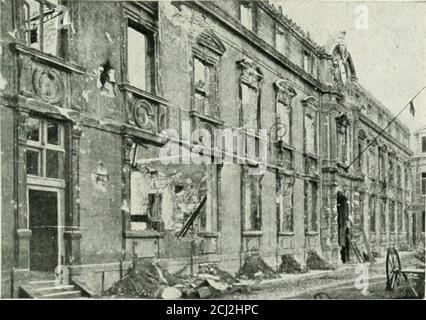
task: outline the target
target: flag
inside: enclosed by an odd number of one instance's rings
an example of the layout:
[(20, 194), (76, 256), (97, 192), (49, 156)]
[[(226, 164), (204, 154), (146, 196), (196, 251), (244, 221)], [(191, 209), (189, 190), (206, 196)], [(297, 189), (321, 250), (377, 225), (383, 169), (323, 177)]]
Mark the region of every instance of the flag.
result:
[(413, 100), (411, 100), (410, 103), (410, 112), (414, 118), (415, 115), (415, 110)]

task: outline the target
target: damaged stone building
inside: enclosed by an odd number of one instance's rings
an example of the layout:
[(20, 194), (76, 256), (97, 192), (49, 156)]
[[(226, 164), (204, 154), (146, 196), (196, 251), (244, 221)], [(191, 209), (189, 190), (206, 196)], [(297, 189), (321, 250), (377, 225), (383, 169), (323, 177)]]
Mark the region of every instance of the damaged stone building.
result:
[[(393, 243), (400, 249), (414, 246), (410, 197), (409, 130), (397, 120), (378, 138), (374, 139), (394, 116), (357, 82), (356, 66), (345, 44), (344, 32), (321, 47), (277, 8), (265, 1), (104, 1), (13, 0), (1, 2), (1, 169), (2, 297), (17, 296), (20, 286), (46, 273), (53, 273), (58, 265), (66, 265), (72, 279), (81, 279), (99, 289), (101, 281), (107, 286), (116, 281), (133, 256), (160, 259), (172, 271), (190, 265), (191, 269), (209, 261), (234, 274), (249, 254), (257, 251), (271, 267), (279, 266), (282, 254), (291, 254), (303, 265), (309, 250), (314, 250), (334, 265), (357, 260), (344, 242), (346, 224), (353, 240), (363, 251), (382, 251)], [(194, 145), (204, 145), (205, 140), (190, 136), (195, 129), (203, 129), (212, 134), (215, 129), (253, 129), (256, 146), (260, 145), (259, 129), (267, 129), (267, 168), (260, 176), (249, 173), (260, 164), (247, 158), (241, 163), (187, 163), (183, 162)], [(179, 150), (178, 157), (166, 164), (160, 159), (161, 151), (170, 143)], [(213, 138), (214, 145), (204, 149), (203, 156), (225, 151)], [(58, 3), (66, 7), (59, 23), (56, 16)], [(174, 138), (160, 133), (169, 129), (179, 134)]]

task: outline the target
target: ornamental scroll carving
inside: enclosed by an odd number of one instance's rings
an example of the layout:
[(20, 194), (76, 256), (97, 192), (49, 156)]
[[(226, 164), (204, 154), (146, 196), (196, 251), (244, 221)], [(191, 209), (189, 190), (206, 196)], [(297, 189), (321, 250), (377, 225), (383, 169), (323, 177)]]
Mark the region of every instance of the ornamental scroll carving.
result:
[(64, 91), (64, 86), (63, 81), (56, 71), (39, 68), (34, 71), (33, 76), (33, 87), (36, 94), (38, 96), (45, 101), (54, 104), (61, 103), (63, 99)]

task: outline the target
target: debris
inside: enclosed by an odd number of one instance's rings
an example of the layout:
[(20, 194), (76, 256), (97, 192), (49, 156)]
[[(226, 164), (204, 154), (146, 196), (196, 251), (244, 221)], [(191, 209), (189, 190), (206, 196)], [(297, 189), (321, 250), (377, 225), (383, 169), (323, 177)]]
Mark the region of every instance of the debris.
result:
[(372, 253), (371, 251), (373, 258), (381, 258), (382, 256), (380, 252), (373, 250), (372, 249)]
[(257, 280), (261, 280), (259, 281), (263, 280), (263, 275), (264, 275), (262, 271), (259, 271), (254, 274), (254, 278)]
[(209, 297), (210, 297), (211, 293), (209, 287), (205, 286), (201, 287), (197, 289), (198, 294), (201, 299), (205, 299)]
[(235, 278), (227, 272), (222, 270), (215, 264), (204, 264), (199, 266), (199, 273), (204, 274), (208, 274), (213, 275), (219, 278), (218, 280), (225, 283), (230, 284), (234, 283), (235, 282)]
[[(178, 283), (178, 280), (165, 270), (162, 270), (158, 263), (151, 261), (139, 261), (135, 258), (131, 267), (128, 272), (124, 277), (113, 284), (105, 293), (106, 296), (117, 296), (133, 298), (141, 297), (150, 298), (156, 298), (160, 296), (160, 294), (164, 293), (165, 288), (172, 286)], [(166, 295), (170, 293), (170, 290), (180, 290), (175, 288), (166, 290)]]
[(284, 254), (281, 258), (281, 263), (278, 269), (278, 272), (289, 273), (294, 274), (301, 273), (305, 273), (308, 271), (306, 267), (302, 267), (300, 263), (296, 261), (296, 260), (292, 255), (288, 254)]
[(314, 250), (309, 250), (308, 255), (306, 263), (308, 269), (315, 270), (334, 270), (335, 268), (319, 256)]
[(223, 283), (215, 281), (215, 280), (208, 279), (207, 278), (206, 283), (214, 289), (222, 293), (226, 292), (227, 290), (230, 286), (227, 285)]
[(273, 278), (277, 277), (277, 276), (273, 269), (264, 262), (259, 253), (255, 253), (248, 256), (245, 261), (242, 267), (238, 270), (237, 274), (237, 278), (242, 278), (255, 279), (255, 276), (259, 271), (263, 273), (263, 278)]
[(414, 257), (422, 263), (425, 264), (425, 249), (420, 249), (418, 250), (417, 250), (414, 256)]
[(197, 278), (198, 277), (200, 279), (208, 279), (213, 280), (220, 281), (220, 277), (209, 274), (198, 274)]
[(161, 293), (161, 298), (164, 299), (178, 299), (182, 297), (182, 293), (178, 288), (174, 287), (167, 287), (163, 289)]

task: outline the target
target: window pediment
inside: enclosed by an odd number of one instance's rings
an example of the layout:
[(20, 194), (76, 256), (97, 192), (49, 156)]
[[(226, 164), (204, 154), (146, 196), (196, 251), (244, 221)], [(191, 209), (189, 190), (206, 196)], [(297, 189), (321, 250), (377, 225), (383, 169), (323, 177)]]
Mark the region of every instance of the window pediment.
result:
[(196, 43), (201, 46), (209, 49), (219, 56), (222, 56), (226, 51), (226, 49), (223, 43), (219, 38), (211, 29), (207, 29), (207, 30), (198, 35), (196, 39)]
[(277, 91), (277, 98), (278, 102), (279, 102), (286, 106), (290, 106), (292, 100), (297, 94), (297, 93), (288, 80), (283, 79), (279, 79), (281, 80), (276, 81), (274, 85)]

